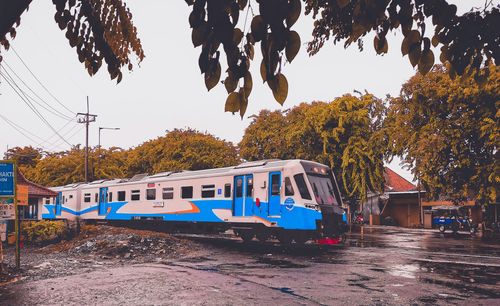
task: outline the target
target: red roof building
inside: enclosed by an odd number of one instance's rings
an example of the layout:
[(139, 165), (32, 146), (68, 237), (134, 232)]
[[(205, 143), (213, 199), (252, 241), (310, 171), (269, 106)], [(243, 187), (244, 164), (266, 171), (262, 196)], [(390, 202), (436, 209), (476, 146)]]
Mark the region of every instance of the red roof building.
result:
[(386, 186), (385, 191), (388, 192), (397, 192), (412, 191), (416, 191), (417, 189), (415, 185), (408, 181), (392, 170), (387, 167), (384, 167), (384, 177), (386, 182)]
[(30, 180), (26, 179), (22, 172), (21, 172), (19, 168), (18, 169), (17, 184), (20, 185), (28, 186), (28, 196), (31, 197), (55, 197), (59, 194), (43, 186), (30, 181)]

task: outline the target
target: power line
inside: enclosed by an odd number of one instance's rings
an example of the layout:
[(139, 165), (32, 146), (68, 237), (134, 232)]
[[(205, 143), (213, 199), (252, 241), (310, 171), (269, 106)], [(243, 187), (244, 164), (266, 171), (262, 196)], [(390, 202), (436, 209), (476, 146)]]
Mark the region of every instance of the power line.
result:
[[(51, 112), (55, 115), (59, 114), (59, 115), (65, 117), (62, 119), (71, 120), (72, 118), (61, 112), (48, 103), (42, 98), (30, 87), (26, 84), (23, 80), (14, 70), (5, 60), (3, 61), (6, 66), (22, 83), (26, 88), (30, 91), (42, 102), (55, 112), (58, 114)], [(73, 117), (76, 113), (72, 113)], [(35, 103), (34, 99), (32, 99)], [(43, 107), (43, 106), (39, 104), (39, 105)], [(6, 73), (8, 73), (7, 70)]]
[(29, 133), (29, 132), (21, 128), (11, 121), (5, 117), (1, 115), (0, 114), (0, 118), (1, 118), (8, 124), (16, 130), (21, 134), (37, 145), (35, 146), (41, 147), (46, 150), (48, 150), (47, 148), (40, 143), (24, 133), (23, 130)]
[(26, 68), (35, 79), (45, 90), (51, 97), (63, 107), (71, 113), (73, 114), (76, 113), (68, 108), (55, 97), (42, 83), (35, 75), (21, 57), (16, 51), (14, 47), (11, 45), (10, 47), (13, 51), (15, 54)]
[(19, 88), (18, 85), (13, 82), (16, 85), (14, 86), (7, 77), (6, 79), (2, 72), (0, 72), (0, 75), (2, 75), (9, 85), (21, 99), (42, 121), (62, 139), (70, 146), (72, 145), (64, 139), (54, 128), (43, 116), (36, 108), (34, 105), (33, 105), (28, 101), (16, 90), (15, 86)]
[[(4, 70), (4, 72), (0, 72), (0, 75), (4, 77), (5, 79), (9, 78), (10, 80), (18, 89), (25, 97), (28, 100), (33, 102), (41, 107), (50, 113), (62, 119), (67, 120), (72, 120), (72, 118), (66, 115), (61, 113), (57, 110), (56, 110), (46, 102), (42, 100), (45, 104), (47, 104), (49, 108), (46, 107), (38, 102), (34, 99), (21, 88), (7, 70)], [(23, 81), (24, 80), (20, 79), (26, 87), (31, 90)], [(53, 109), (55, 110), (50, 110)]]

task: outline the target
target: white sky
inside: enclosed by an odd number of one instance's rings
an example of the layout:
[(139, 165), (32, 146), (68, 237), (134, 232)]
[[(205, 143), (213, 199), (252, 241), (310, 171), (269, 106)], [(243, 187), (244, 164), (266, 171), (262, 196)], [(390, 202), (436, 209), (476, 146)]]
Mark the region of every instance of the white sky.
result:
[[(389, 37), (389, 54), (378, 57), (373, 49), (373, 35), (365, 38), (365, 51), (359, 52), (355, 43), (345, 51), (342, 43), (336, 46), (329, 41), (318, 54), (312, 57), (307, 56), (305, 43), (311, 40), (312, 24), (311, 17), (302, 15), (294, 28), (301, 36), (303, 45), (293, 63), (285, 66), (284, 71), (289, 83), (288, 97), (283, 107), (275, 101), (267, 85), (262, 83), (258, 69), (260, 64), (260, 45), (256, 45), (256, 56), (252, 64), (253, 88), (245, 118), (241, 120), (239, 115), (223, 112), (227, 92), (221, 83), (208, 93), (198, 66), (198, 59), (201, 49), (193, 47), (188, 19), (191, 8), (183, 1), (153, 0), (144, 1), (128, 0), (127, 4), (131, 10), (146, 56), (140, 67), (136, 65), (132, 73), (125, 72), (120, 85), (110, 79), (104, 63), (97, 75), (90, 77), (54, 20), (55, 6), (49, 1), (34, 1), (30, 6), (29, 11), (22, 15), (21, 24), (17, 29), (17, 36), (11, 43), (15, 50), (36, 76), (53, 95), (74, 113), (86, 111), (86, 96), (90, 97), (90, 113), (98, 115), (96, 122), (90, 125), (89, 145), (98, 145), (98, 127), (120, 127), (119, 131), (101, 130), (101, 145), (105, 147), (116, 146), (128, 148), (164, 135), (166, 130), (189, 127), (208, 132), (222, 139), (238, 144), (251, 120), (247, 117), (264, 109), (287, 109), (303, 102), (328, 101), (354, 90), (367, 91), (381, 98), (387, 94), (398, 95), (401, 85), (415, 73), (407, 58), (400, 55), (401, 37)], [(0, 117), (0, 159), (8, 148), (29, 145), (51, 151), (67, 150), (71, 147), (56, 136), (52, 130), (40, 120), (2, 79), (0, 86), (0, 115), (21, 126), (36, 137), (24, 132), (37, 142), (31, 140), (21, 134)], [(30, 74), (13, 51), (1, 50), (4, 60), (34, 92), (53, 107), (66, 115), (70, 114), (49, 95)], [(36, 106), (47, 120), (71, 144), (85, 144), (84, 125), (66, 121)], [(400, 168), (396, 160), (388, 166), (411, 181), (413, 176), (407, 171)], [(485, 0), (474, 0), (461, 10), (483, 5)], [(2, 64), (1, 70), (14, 74)], [(244, 13), (240, 13), (240, 21), (244, 20)]]

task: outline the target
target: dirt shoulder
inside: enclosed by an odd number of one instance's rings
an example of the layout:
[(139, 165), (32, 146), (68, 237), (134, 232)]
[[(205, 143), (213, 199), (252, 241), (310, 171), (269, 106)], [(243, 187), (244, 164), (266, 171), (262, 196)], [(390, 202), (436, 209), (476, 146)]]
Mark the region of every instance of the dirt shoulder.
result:
[(44, 246), (25, 244), (21, 247), (21, 267), (20, 271), (15, 271), (15, 246), (4, 246), (4, 265), (8, 274), (0, 274), (0, 285), (13, 282), (24, 282), (71, 275), (88, 272), (103, 266), (109, 267), (142, 263), (147, 263), (196, 255), (200, 251), (200, 247), (195, 243), (191, 241), (174, 237), (168, 234), (148, 231), (97, 225), (85, 225), (79, 235), (69, 240)]

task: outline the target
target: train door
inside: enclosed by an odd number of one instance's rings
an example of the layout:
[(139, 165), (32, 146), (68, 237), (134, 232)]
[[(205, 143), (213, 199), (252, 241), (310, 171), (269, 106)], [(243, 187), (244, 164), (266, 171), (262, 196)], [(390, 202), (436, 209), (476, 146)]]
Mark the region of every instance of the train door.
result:
[(63, 197), (62, 192), (59, 192), (57, 198), (56, 197), (55, 214), (56, 216), (61, 215)]
[(107, 196), (108, 188), (106, 187), (102, 187), (104, 188), (100, 188), (99, 195), (99, 208), (98, 206), (99, 215), (106, 215), (107, 205), (106, 206), (107, 200)]
[(244, 176), (236, 176), (234, 180), (234, 200), (233, 215), (236, 216), (243, 216), (244, 212), (244, 181)]
[(245, 203), (244, 208), (245, 216), (251, 216), (253, 215), (252, 211), (253, 205), (253, 175), (246, 175), (245, 178)]
[(268, 214), (271, 216), (276, 216), (280, 215), (281, 211), (281, 201), (280, 197), (281, 183), (281, 172), (273, 172), (269, 173), (269, 209)]
[(243, 175), (235, 177), (234, 184), (234, 199), (233, 216), (252, 216), (253, 192), (253, 175)]

